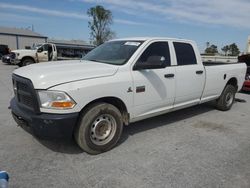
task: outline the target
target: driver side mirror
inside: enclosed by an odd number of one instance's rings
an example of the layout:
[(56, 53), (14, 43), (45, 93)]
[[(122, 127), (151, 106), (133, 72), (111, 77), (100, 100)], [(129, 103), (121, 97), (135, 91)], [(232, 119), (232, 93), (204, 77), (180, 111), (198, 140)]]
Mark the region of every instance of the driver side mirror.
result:
[(134, 65), (133, 70), (137, 70), (152, 69), (161, 69), (166, 67), (166, 65), (165, 60), (166, 60), (164, 56), (149, 56), (146, 62), (139, 62), (139, 61)]
[(37, 49), (38, 54), (39, 53), (43, 51), (43, 48), (41, 47)]

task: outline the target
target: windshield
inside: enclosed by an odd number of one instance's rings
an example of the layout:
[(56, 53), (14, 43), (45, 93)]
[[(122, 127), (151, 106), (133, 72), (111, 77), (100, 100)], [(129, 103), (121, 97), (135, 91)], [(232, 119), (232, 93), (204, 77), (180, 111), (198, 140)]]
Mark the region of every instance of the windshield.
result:
[(125, 64), (130, 58), (142, 43), (142, 41), (110, 41), (112, 42), (107, 42), (99, 46), (91, 51), (86, 55), (83, 58), (83, 60), (85, 60), (97, 62), (110, 64), (119, 65)]
[(35, 50), (36, 50), (41, 46), (43, 45), (41, 44), (33, 44), (32, 48), (30, 49)]

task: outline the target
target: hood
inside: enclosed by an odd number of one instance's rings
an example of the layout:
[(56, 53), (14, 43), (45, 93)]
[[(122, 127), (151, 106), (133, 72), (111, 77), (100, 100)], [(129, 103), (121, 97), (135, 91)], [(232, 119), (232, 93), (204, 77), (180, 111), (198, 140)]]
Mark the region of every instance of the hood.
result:
[(73, 61), (62, 61), (43, 63), (29, 65), (22, 68), (16, 69), (13, 73), (20, 76), (30, 79), (34, 85), (35, 89), (46, 89), (53, 86), (58, 85), (65, 83), (82, 80), (102, 77), (111, 76), (117, 72), (118, 66), (101, 63), (90, 62), (90, 61), (75, 60)]

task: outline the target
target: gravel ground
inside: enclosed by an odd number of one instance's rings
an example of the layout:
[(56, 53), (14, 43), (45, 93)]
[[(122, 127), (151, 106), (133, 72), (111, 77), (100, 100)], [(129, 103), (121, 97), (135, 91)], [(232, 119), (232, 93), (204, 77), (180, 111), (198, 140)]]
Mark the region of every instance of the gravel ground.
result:
[(60, 188), (79, 187), (105, 187), (109, 188), (124, 187), (147, 187), (151, 188), (176, 187), (200, 187), (250, 188), (250, 108), (249, 104), (250, 94), (237, 94), (237, 98), (244, 100), (235, 103), (232, 109), (227, 112), (216, 111), (211, 104), (206, 104), (193, 107), (135, 123), (125, 128), (122, 138), (117, 147), (110, 151), (96, 156), (89, 155), (79, 149), (74, 142), (52, 141), (45, 141), (37, 139), (16, 125), (8, 109), (9, 103), (12, 96), (11, 73), (17, 67), (4, 64), (0, 62), (0, 160), (0, 170), (9, 171), (10, 179), (9, 187), (25, 188), (56, 187)]

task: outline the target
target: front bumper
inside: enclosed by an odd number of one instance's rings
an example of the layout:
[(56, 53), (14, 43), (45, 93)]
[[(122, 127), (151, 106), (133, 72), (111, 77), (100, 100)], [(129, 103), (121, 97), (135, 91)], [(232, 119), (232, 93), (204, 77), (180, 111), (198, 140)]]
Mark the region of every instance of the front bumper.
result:
[(11, 64), (16, 65), (20, 63), (22, 61), (18, 59), (12, 59), (10, 60)]
[(250, 80), (245, 80), (245, 81), (242, 88), (243, 91), (250, 91)]
[(11, 101), (10, 105), (13, 117), (17, 124), (32, 134), (40, 138), (47, 139), (62, 138), (67, 139), (71, 139), (73, 134), (74, 128), (77, 122), (78, 117), (79, 113), (63, 114), (57, 114), (41, 113), (37, 114), (28, 110), (20, 108), (15, 99), (14, 97)]

